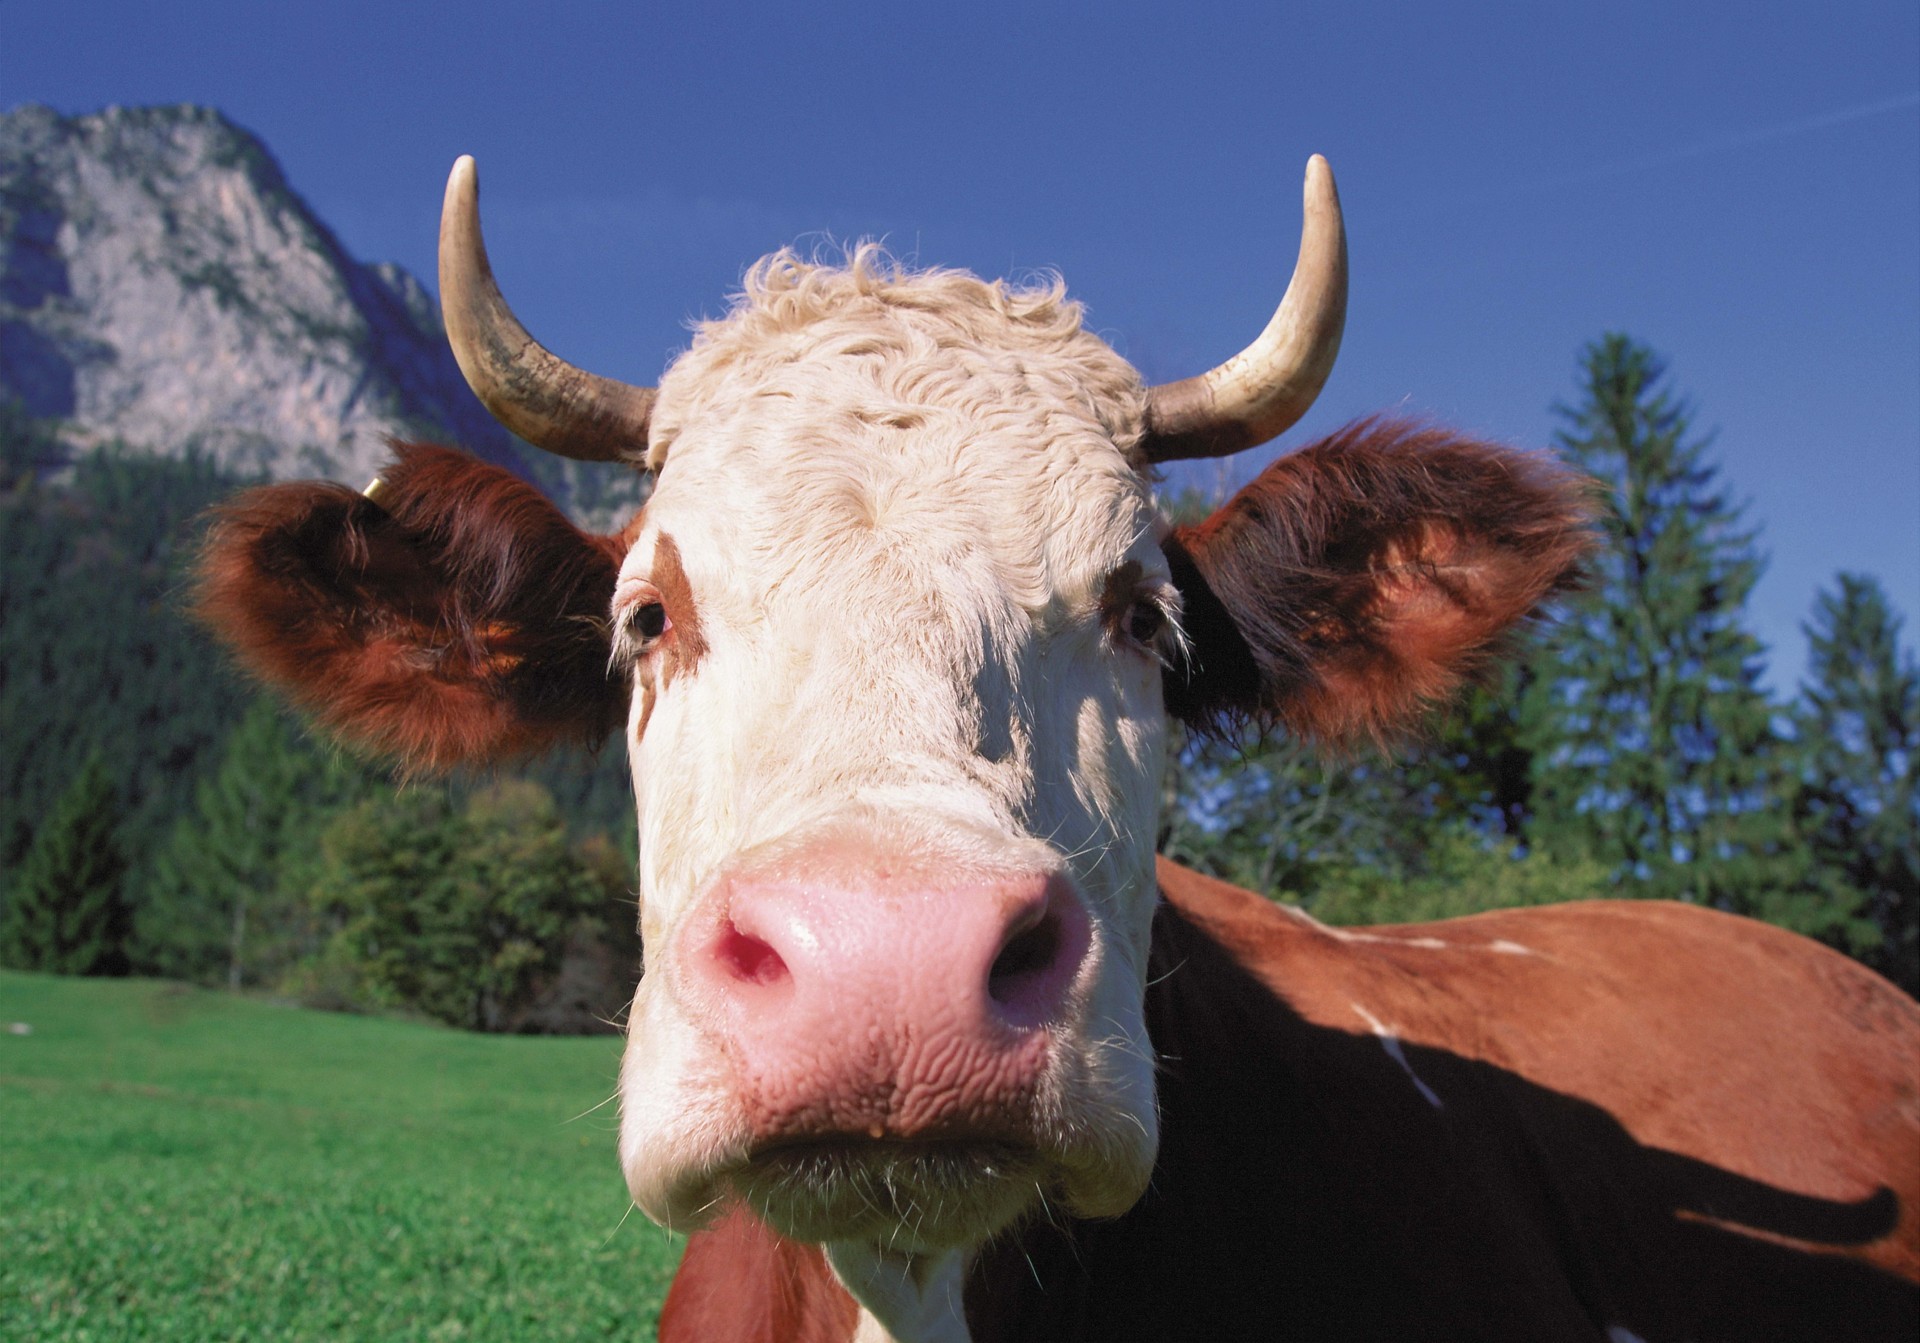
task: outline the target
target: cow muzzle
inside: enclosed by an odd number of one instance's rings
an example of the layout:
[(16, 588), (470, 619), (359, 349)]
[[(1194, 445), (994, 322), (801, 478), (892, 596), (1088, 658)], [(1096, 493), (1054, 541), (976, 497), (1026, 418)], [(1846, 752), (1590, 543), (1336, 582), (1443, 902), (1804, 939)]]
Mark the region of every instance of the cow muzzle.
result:
[(1084, 1033), (1084, 1007), (1100, 962), (1089, 911), (1070, 877), (1055, 868), (989, 866), (893, 853), (862, 839), (832, 838), (727, 867), (670, 940), (673, 994), (703, 1040), (730, 1115), (727, 1156), (710, 1181), (717, 1195), (742, 1198), (778, 1231), (807, 1240), (846, 1239), (911, 1226), (928, 1245), (974, 1240), (1006, 1224), (1045, 1186), (1058, 1140), (1062, 1059)]

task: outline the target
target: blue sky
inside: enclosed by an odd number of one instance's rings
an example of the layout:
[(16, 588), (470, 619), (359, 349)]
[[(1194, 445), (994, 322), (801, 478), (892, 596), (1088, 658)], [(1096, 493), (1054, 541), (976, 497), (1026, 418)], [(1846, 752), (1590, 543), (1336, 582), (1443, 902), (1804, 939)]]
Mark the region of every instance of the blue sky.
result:
[[(1920, 612), (1920, 5), (1896, 3), (1299, 5), (773, 4), (258, 3), (0, 0), (0, 107), (36, 100), (73, 114), (109, 105), (191, 101), (215, 105), (265, 138), (297, 188), (365, 260), (398, 260), (429, 280), (440, 190), (455, 155), (476, 154), (494, 263), (517, 310), (546, 344), (596, 371), (651, 382), (695, 315), (717, 311), (745, 264), (782, 243), (876, 235), (916, 260), (1001, 276), (1057, 267), (1101, 331), (1157, 381), (1196, 372), (1233, 353), (1259, 330), (1284, 286), (1298, 234), (1300, 170), (1313, 151), (1332, 160), (1348, 216), (1354, 282), (1346, 345), (1322, 402), (1280, 449), (1381, 408), (1423, 414), (1525, 446), (1547, 443), (1585, 341), (1624, 329), (1663, 351), (1772, 560), (1751, 612), (1785, 692), (1804, 663), (1799, 621), (1838, 568), (1875, 572), (1909, 618)], [(1250, 453), (1227, 468), (1238, 482), (1266, 459)]]

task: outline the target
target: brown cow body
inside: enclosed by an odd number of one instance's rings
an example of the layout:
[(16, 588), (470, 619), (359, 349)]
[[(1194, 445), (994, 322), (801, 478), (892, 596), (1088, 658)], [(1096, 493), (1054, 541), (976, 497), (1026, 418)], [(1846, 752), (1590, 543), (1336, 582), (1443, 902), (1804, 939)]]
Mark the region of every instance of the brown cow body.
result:
[[(1146, 1019), (1161, 1061), (1162, 1143), (1150, 1193), (1112, 1222), (1038, 1217), (987, 1247), (968, 1275), (967, 1316), (975, 1340), (1503, 1340), (1909, 1339), (1920, 1317), (1920, 1007), (1869, 971), (1800, 937), (1691, 906), (1614, 900), (1493, 913), (1421, 927), (1340, 930), (1164, 862)], [(739, 1213), (691, 1239), (661, 1322), (662, 1342), (845, 1343), (858, 1313), (820, 1256)]]

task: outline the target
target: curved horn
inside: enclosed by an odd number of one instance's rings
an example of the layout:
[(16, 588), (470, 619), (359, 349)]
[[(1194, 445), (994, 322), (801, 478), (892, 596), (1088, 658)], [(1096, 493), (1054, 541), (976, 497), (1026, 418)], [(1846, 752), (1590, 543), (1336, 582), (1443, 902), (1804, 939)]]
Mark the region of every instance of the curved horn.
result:
[(646, 450), (647, 422), (656, 392), (585, 372), (557, 358), (537, 342), (514, 317), (493, 277), (479, 226), (477, 168), (471, 156), (461, 156), (453, 166), (446, 189), (439, 238), (439, 273), (443, 321), (456, 359), (470, 387), (495, 418), (524, 441), (559, 455), (580, 460), (638, 459)]
[(1344, 329), (1348, 273), (1344, 226), (1332, 174), (1324, 157), (1312, 156), (1305, 177), (1303, 231), (1296, 268), (1280, 306), (1260, 336), (1245, 350), (1203, 375), (1150, 388), (1144, 453), (1153, 462), (1229, 455), (1270, 440), (1295, 423), (1313, 403), (1331, 371)]

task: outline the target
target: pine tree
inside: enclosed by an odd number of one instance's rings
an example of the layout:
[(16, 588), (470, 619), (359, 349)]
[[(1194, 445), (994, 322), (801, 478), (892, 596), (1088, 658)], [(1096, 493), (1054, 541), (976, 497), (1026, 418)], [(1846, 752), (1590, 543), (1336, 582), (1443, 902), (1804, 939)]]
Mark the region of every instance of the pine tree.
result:
[[(1742, 623), (1743, 605), (1762, 567), (1753, 536), (1707, 458), (1708, 440), (1694, 433), (1692, 410), (1665, 387), (1664, 363), (1645, 345), (1613, 333), (1588, 347), (1581, 362), (1581, 400), (1557, 409), (1565, 424), (1556, 441), (1571, 462), (1597, 477), (1608, 490), (1598, 582), (1548, 640), (1526, 710), (1534, 752), (1535, 840), (1555, 853), (1590, 853), (1626, 883), (1623, 892), (1687, 899), (1757, 914), (1792, 857), (1789, 826), (1778, 815), (1778, 743), (1770, 704), (1759, 684), (1764, 649)], [(1775, 903), (1768, 912), (1791, 924), (1805, 913)]]
[(1851, 926), (1844, 946), (1913, 993), (1920, 993), (1920, 664), (1899, 646), (1900, 619), (1894, 614), (1879, 583), (1870, 576), (1840, 573), (1835, 590), (1821, 592), (1805, 631), (1809, 640), (1809, 672), (1796, 710), (1798, 785), (1794, 811), (1813, 849), (1816, 873), (1836, 907), (1857, 912), (1868, 936)]
[[(185, 563), (210, 504), (237, 483), (203, 458), (145, 459), (101, 448), (82, 457), (58, 478), (36, 481), (33, 472), (0, 493), (0, 874), (16, 873), (36, 829), (91, 751), (101, 752), (124, 808), (121, 838), (126, 852), (145, 855), (158, 849), (169, 825), (193, 800), (192, 782), (204, 776), (251, 695), (225, 670), (226, 654), (190, 623), (180, 605)], [(150, 865), (142, 861), (128, 875), (129, 902), (142, 904)], [(13, 431), (0, 414), (0, 438)]]
[(127, 865), (116, 838), (122, 812), (117, 790), (98, 752), (85, 761), (36, 833), (12, 883), (6, 918), (0, 925), (0, 960), (17, 968), (72, 975), (125, 975), (130, 919), (123, 888)]
[(0, 491), (12, 490), (24, 479), (40, 471), (62, 464), (66, 456), (54, 432), (54, 422), (30, 416), (17, 397), (0, 395)]
[(258, 698), (229, 736), (214, 773), (196, 788), (193, 809), (174, 824), (158, 856), (138, 922), (141, 963), (161, 974), (239, 988), (273, 981), (299, 958), (316, 950), (318, 936), (306, 898), (318, 862), (320, 833), (335, 812), (379, 790), (374, 771), (310, 739), (266, 698)]

